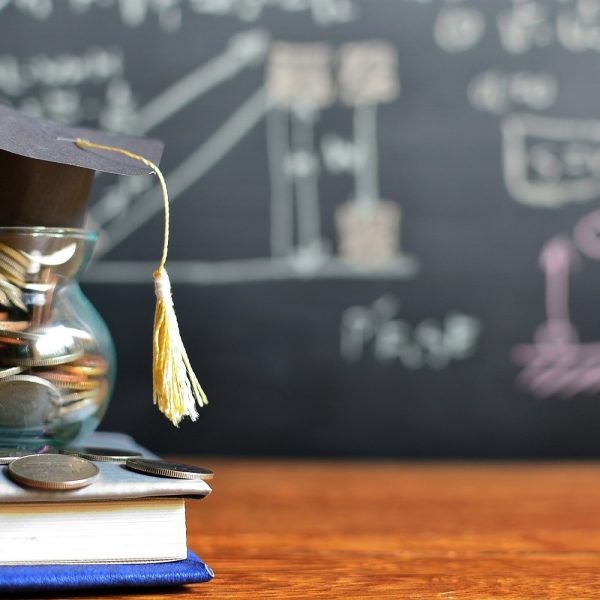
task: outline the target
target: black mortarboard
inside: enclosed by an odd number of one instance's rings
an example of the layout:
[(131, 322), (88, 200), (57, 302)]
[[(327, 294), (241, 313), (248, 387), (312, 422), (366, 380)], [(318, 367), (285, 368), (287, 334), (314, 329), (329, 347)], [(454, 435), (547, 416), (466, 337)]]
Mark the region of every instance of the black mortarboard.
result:
[(122, 155), (78, 147), (73, 141), (78, 138), (84, 138), (97, 144), (120, 147), (148, 158), (155, 164), (159, 164), (164, 144), (156, 140), (104, 133), (89, 129), (68, 127), (46, 120), (33, 117), (9, 107), (0, 104), (0, 226), (82, 227), (84, 220), (87, 201), (94, 173), (98, 171), (120, 175), (143, 175), (153, 173), (151, 169), (135, 160)]

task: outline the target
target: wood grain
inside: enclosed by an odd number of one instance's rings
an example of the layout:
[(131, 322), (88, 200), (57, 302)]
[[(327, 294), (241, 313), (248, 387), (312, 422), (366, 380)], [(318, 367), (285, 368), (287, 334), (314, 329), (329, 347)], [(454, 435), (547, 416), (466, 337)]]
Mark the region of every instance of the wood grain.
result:
[[(238, 461), (204, 459), (201, 464), (215, 469), (214, 494), (206, 500), (188, 503), (188, 544), (217, 572), (214, 582), (172, 590), (152, 590), (135, 596), (141, 599), (268, 599), (272, 598), (517, 599), (555, 599), (582, 600), (600, 597), (600, 463), (500, 464)], [(114, 594), (86, 595), (85, 598), (121, 598), (130, 595), (124, 591)]]

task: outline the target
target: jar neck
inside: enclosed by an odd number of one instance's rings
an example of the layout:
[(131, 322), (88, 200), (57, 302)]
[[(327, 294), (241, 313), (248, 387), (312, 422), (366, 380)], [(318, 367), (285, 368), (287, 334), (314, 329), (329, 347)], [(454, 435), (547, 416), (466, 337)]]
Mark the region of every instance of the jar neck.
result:
[(0, 227), (0, 275), (19, 285), (23, 284), (28, 288), (33, 289), (37, 286), (43, 286), (78, 278), (89, 264), (97, 237), (95, 233), (77, 229), (48, 228), (40, 227)]

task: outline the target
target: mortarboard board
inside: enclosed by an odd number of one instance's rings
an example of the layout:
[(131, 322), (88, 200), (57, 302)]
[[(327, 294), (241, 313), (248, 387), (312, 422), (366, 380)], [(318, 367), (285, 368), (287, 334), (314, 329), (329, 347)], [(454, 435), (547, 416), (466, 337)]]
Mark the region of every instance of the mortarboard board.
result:
[(120, 147), (145, 157), (155, 164), (159, 163), (163, 148), (162, 141), (105, 133), (83, 128), (66, 127), (50, 121), (33, 117), (7, 106), (0, 105), (0, 175), (2, 179), (2, 195), (0, 217), (0, 226), (81, 227), (84, 221), (86, 206), (94, 173), (98, 171), (127, 176), (152, 174), (153, 170), (136, 160), (121, 154), (110, 153), (90, 148), (83, 149), (72, 142), (79, 138), (84, 138), (99, 145)]

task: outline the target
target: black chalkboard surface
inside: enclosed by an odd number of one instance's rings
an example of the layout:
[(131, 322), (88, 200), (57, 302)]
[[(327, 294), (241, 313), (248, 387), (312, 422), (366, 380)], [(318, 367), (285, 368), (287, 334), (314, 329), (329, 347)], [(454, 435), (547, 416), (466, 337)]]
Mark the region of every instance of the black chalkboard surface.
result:
[(0, 2), (0, 100), (63, 122), (159, 137), (167, 143), (163, 166), (172, 198), (172, 239), (169, 265), (180, 322), (189, 353), (211, 401), (198, 422), (175, 430), (151, 407), (150, 338), (154, 299), (150, 275), (158, 260), (162, 230), (159, 194), (152, 179), (97, 178), (89, 225), (102, 231), (96, 262), (87, 275), (86, 292), (112, 328), (119, 356), (119, 382), (103, 427), (127, 431), (158, 452), (423, 456), (565, 456), (600, 455), (600, 323), (596, 307), (600, 302), (600, 3), (596, 0), (257, 0), (32, 0)]

